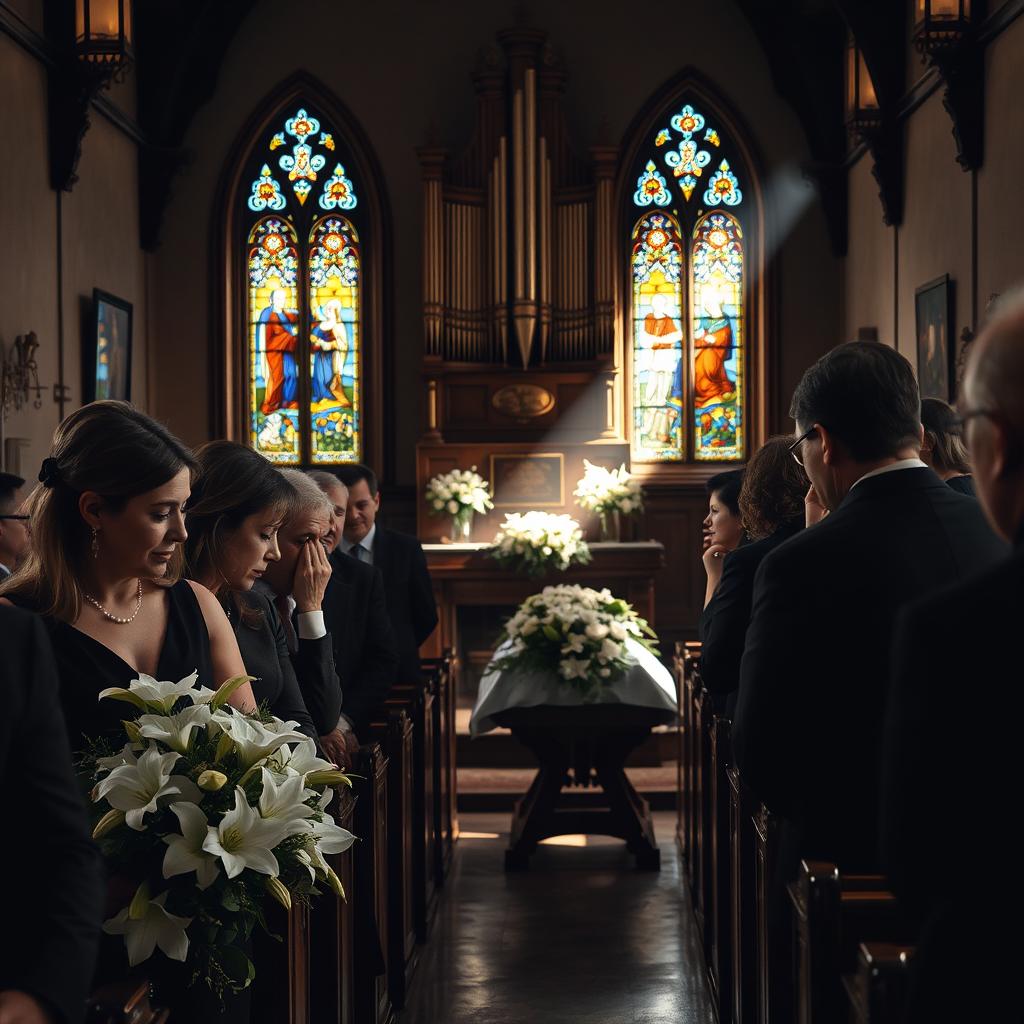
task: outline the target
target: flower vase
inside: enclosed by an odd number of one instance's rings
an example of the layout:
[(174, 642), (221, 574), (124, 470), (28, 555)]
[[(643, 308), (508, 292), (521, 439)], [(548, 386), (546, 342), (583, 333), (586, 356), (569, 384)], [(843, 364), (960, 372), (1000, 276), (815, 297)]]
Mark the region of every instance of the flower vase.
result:
[(472, 509), (466, 509), (452, 517), (451, 540), (456, 543), (469, 543), (471, 536), (474, 512)]
[(600, 514), (600, 537), (601, 541), (609, 541), (616, 542), (620, 541), (621, 527), (620, 513), (618, 509), (603, 511)]

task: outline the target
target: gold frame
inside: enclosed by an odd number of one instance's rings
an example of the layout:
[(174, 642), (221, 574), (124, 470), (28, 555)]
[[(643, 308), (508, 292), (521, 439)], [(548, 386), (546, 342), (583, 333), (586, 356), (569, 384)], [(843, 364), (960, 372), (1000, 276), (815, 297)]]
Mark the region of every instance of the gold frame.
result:
[(565, 457), (563, 452), (531, 452), (527, 453), (490, 453), (489, 458), (491, 493), (495, 508), (520, 508), (524, 502), (497, 502), (496, 497), (496, 483), (497, 477), (495, 471), (496, 459), (507, 460), (523, 460), (543, 458), (558, 460), (559, 470), (559, 500), (555, 502), (536, 502), (530, 503), (533, 509), (552, 508), (562, 508), (565, 504)]

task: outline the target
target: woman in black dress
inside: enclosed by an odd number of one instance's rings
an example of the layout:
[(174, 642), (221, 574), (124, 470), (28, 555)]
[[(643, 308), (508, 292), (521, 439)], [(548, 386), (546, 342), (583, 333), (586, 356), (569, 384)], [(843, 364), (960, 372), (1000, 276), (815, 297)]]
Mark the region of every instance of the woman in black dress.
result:
[[(123, 738), (124, 705), (114, 700), (98, 701), (98, 692), (109, 687), (124, 687), (141, 673), (174, 682), (198, 671), (198, 683), (213, 688), (245, 671), (234, 633), (219, 603), (204, 587), (180, 578), (185, 530), (183, 509), (189, 497), (194, 460), (187, 448), (161, 425), (124, 402), (100, 401), (76, 410), (61, 423), (29, 501), (33, 550), (20, 569), (0, 586), (0, 599), (38, 612), (48, 627), (58, 665), (60, 696), (73, 750), (82, 750), (90, 737)], [(246, 683), (229, 697), (231, 705), (246, 712), (256, 709), (251, 687)]]
[(761, 562), (768, 553), (804, 527), (804, 499), (809, 485), (803, 470), (789, 453), (792, 437), (771, 437), (752, 458), (746, 469), (738, 500), (743, 526), (751, 541), (728, 553), (709, 569), (709, 582), (712, 586), (712, 595), (701, 619), (701, 677), (708, 690), (716, 696), (716, 702), (730, 717), (734, 707), (746, 632), (752, 609), (754, 579)]
[(924, 430), (924, 444), (921, 451), (921, 459), (930, 465), (949, 487), (958, 492), (972, 497), (976, 497), (968, 454), (962, 435), (960, 421), (952, 407), (939, 399), (927, 398), (921, 402), (921, 417)]
[(317, 733), (303, 697), (290, 654), (285, 628), (273, 599), (253, 587), (272, 563), (280, 560), (277, 534), (295, 499), (294, 488), (269, 462), (253, 450), (228, 440), (208, 443), (196, 452), (198, 469), (187, 513), (186, 575), (216, 595), (231, 622), (248, 674), (255, 677), (253, 688), (256, 699), (280, 719), (297, 721), (301, 730), (316, 741)]

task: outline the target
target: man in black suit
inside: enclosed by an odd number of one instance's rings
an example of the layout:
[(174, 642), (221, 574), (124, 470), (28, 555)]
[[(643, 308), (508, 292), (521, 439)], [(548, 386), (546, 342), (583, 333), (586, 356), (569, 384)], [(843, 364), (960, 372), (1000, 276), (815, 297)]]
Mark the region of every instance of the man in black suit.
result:
[(336, 639), (329, 630), (325, 615), (325, 595), (332, 572), (321, 540), (329, 528), (331, 512), (329, 504), (318, 488), (300, 470), (279, 470), (296, 491), (296, 498), (288, 517), (278, 530), (279, 560), (269, 562), (262, 580), (257, 581), (253, 588), (273, 598), (285, 631), (299, 687), (325, 753), (336, 763), (347, 767), (346, 746), (338, 728), (344, 682), (336, 658)]
[(6, 882), (0, 929), (0, 1021), (23, 1024), (72, 1024), (82, 1020), (94, 969), (105, 894), (99, 850), (92, 841), (72, 767), (72, 757), (58, 699), (55, 666), (44, 629), (38, 617), (21, 610), (0, 606), (0, 633), (4, 638), (4, 658), (0, 665), (0, 694), (4, 708), (0, 720), (0, 778), (5, 796), (5, 840), (0, 846), (0, 875)]
[(802, 463), (826, 518), (791, 538), (764, 559), (755, 579), (752, 616), (743, 654), (733, 736), (736, 761), (746, 782), (782, 821), (777, 896), (785, 879), (795, 876), (801, 857), (832, 860), (848, 871), (877, 869), (878, 761), (889, 675), (889, 652), (894, 616), (907, 603), (990, 565), (1004, 555), (1005, 547), (986, 523), (977, 502), (951, 490), (918, 457), (922, 434), (918, 388), (910, 363), (893, 349), (876, 342), (853, 342), (830, 351), (805, 373), (793, 396), (790, 414), (797, 423), (793, 452)]
[(19, 509), (18, 491), (24, 484), (24, 480), (14, 474), (0, 473), (0, 583), (13, 573), (28, 553), (31, 543), (28, 527), (29, 516)]
[(392, 628), (388, 618), (384, 584), (381, 574), (374, 566), (343, 555), (337, 547), (346, 523), (349, 498), (348, 489), (332, 474), (321, 471), (313, 471), (308, 474), (320, 489), (331, 508), (331, 522), (324, 536), (325, 549), (330, 553), (332, 577), (325, 596), (324, 607), (326, 618), (336, 639), (336, 656), (344, 692), (340, 727), (345, 736), (349, 756), (354, 757), (359, 744), (359, 735), (378, 714), (396, 679), (398, 656)]
[(377, 478), (371, 469), (362, 465), (340, 466), (336, 475), (348, 489), (348, 510), (340, 549), (345, 553), (380, 570), (386, 591), (388, 615), (394, 631), (399, 653), (398, 678), (400, 682), (411, 682), (420, 678), (419, 648), (437, 627), (438, 618), (431, 580), (422, 548), (417, 538), (386, 528), (376, 521), (381, 502)]
[[(1019, 1019), (1018, 970), (1024, 954), (1019, 928), (1024, 902), (1014, 865), (1005, 859), (1016, 846), (1016, 805), (1022, 777), (1019, 732), (1024, 706), (1020, 681), (1021, 625), (1024, 620), (1024, 305), (997, 317), (975, 342), (964, 380), (961, 412), (979, 499), (996, 532), (1015, 545), (1011, 556), (989, 570), (908, 608), (897, 625), (882, 761), (882, 842), (884, 867), (903, 906), (922, 926), (912, 967), (911, 1022)], [(981, 694), (998, 694), (995, 705), (983, 700)]]

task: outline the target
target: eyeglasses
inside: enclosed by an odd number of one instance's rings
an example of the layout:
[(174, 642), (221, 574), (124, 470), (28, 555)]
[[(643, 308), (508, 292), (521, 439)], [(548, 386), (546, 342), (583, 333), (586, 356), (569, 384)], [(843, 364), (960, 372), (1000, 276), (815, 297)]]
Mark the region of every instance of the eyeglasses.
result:
[(0, 514), (0, 520), (11, 520), (28, 521), (32, 518), (30, 515), (22, 514)]
[(999, 419), (999, 414), (994, 410), (979, 408), (958, 413), (955, 418), (955, 425), (962, 431), (970, 419), (974, 418), (983, 417), (993, 419)]
[(799, 446), (805, 441), (817, 436), (817, 431), (816, 427), (812, 426), (799, 437), (789, 446), (787, 450), (801, 467), (805, 466), (799, 454)]

